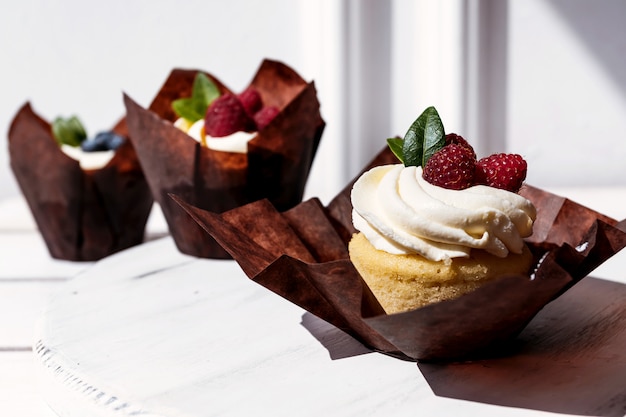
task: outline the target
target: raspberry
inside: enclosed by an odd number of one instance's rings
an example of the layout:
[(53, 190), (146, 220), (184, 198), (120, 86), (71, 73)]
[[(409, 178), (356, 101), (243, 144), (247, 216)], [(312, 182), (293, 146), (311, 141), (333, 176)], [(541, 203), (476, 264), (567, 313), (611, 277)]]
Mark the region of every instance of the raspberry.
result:
[(462, 145), (453, 143), (444, 147), (435, 153), (427, 162), (423, 170), (423, 178), (431, 184), (450, 189), (458, 190), (468, 188), (474, 184), (474, 177), (476, 169), (476, 159), (473, 150)]
[(474, 156), (476, 159), (476, 155), (474, 150), (472, 146), (461, 136), (457, 134), (453, 133), (450, 133), (445, 136), (445, 145), (453, 144), (457, 144), (467, 148), (471, 150)]
[(247, 114), (251, 117), (256, 113), (262, 108), (262, 101), (261, 97), (259, 93), (253, 86), (249, 86), (248, 88), (238, 95), (238, 97), (242, 104)]
[(238, 131), (251, 131), (255, 130), (255, 122), (246, 112), (242, 103), (235, 95), (227, 93), (213, 101), (207, 110), (205, 118), (205, 133), (213, 137), (221, 137), (226, 136)]
[(527, 171), (527, 163), (519, 154), (512, 154), (498, 153), (481, 159), (477, 162), (475, 178), (477, 184), (482, 184), (514, 192), (518, 191), (526, 177)]
[(262, 109), (254, 115), (254, 119), (256, 123), (257, 127), (259, 131), (268, 125), (276, 116), (279, 112), (278, 108), (271, 106), (269, 106)]

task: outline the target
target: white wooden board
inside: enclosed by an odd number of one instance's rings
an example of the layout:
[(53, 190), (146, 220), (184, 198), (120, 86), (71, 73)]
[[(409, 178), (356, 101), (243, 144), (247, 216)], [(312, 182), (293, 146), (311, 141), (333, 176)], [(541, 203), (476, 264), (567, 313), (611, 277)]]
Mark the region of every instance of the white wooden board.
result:
[(369, 351), (352, 338), (247, 279), (234, 261), (202, 260), (178, 254), (170, 238), (163, 238), (105, 259), (66, 284), (47, 307), (38, 328), (35, 352), (44, 398), (61, 417), (80, 416), (161, 416), (166, 417), (263, 415), (282, 416), (425, 416), (505, 416), (552, 415), (542, 412), (436, 397), (414, 364)]

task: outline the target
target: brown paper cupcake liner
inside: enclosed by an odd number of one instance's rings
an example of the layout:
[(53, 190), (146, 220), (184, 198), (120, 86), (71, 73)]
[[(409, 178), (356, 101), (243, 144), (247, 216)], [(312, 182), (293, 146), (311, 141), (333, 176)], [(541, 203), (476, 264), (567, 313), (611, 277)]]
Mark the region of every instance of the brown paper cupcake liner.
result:
[[(259, 201), (222, 214), (213, 213), (194, 207), (179, 197), (172, 196), (205, 231), (211, 234), (237, 261), (249, 278), (343, 330), (374, 350), (404, 359), (426, 361), (461, 359), (491, 354), (521, 331), (541, 309), (626, 245), (626, 222), (618, 222), (569, 200), (527, 185), (521, 192), (537, 206), (538, 214), (534, 233), (527, 243), (536, 256), (537, 264), (531, 276), (513, 275), (503, 276), (461, 297), (398, 314), (386, 315), (348, 258), (347, 243), (353, 231), (349, 194), (351, 187), (350, 183), (326, 208), (315, 198), (281, 214), (267, 201)], [(367, 168), (394, 160), (390, 152), (385, 149)]]
[(626, 316), (625, 312), (626, 284), (600, 279), (589, 276), (579, 282), (555, 301), (548, 304), (510, 344), (506, 349), (501, 349), (497, 355), (469, 361), (430, 363), (421, 362), (417, 364), (423, 377), (437, 396), (504, 406), (545, 411), (570, 415), (590, 416), (623, 417), (626, 412), (626, 397), (624, 393), (626, 386)]
[[(144, 109), (127, 96), (123, 97), (127, 110), (127, 120), (132, 140), (156, 201), (160, 204), (176, 245), (181, 252), (203, 258), (230, 258), (229, 254), (208, 234), (201, 231), (190, 217), (167, 194), (175, 194), (197, 207), (213, 212), (220, 213), (260, 199), (267, 199), (281, 211), (291, 208), (301, 202), (308, 176), (325, 124), (321, 116), (314, 83), (305, 81), (292, 69), (276, 61), (264, 60), (250, 84), (259, 91), (264, 104), (279, 107), (280, 113), (248, 143), (248, 154), (216, 151), (203, 146), (173, 125), (176, 116), (171, 107), (172, 100), (191, 95), (192, 85), (198, 70), (174, 69), (148, 109)], [(222, 92), (231, 91), (213, 75), (205, 73), (216, 83)]]
[[(19, 110), (13, 120), (8, 134), (10, 162), (12, 170), (52, 257), (72, 261), (94, 261), (143, 242), (145, 226), (153, 203), (152, 196), (131, 143), (127, 140), (118, 148), (114, 157), (105, 167), (95, 170), (83, 170), (77, 161), (64, 154), (53, 137), (50, 124), (35, 113), (27, 101)], [(112, 130), (128, 138), (125, 121), (121, 119)]]

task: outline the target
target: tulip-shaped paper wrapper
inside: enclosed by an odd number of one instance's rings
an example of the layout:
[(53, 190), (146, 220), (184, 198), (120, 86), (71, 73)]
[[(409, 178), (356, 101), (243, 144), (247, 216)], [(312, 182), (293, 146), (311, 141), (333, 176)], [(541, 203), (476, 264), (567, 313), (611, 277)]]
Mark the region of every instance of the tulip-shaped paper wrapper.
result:
[[(553, 300), (626, 245), (626, 226), (568, 200), (526, 185), (522, 193), (536, 205), (538, 212), (534, 235), (527, 241), (537, 258), (537, 264), (531, 276), (512, 275), (503, 276), (461, 297), (393, 315), (386, 315), (348, 258), (347, 243), (352, 233), (350, 193), (352, 182), (326, 208), (315, 198), (281, 214), (267, 201), (259, 201), (222, 214), (208, 212), (194, 207), (178, 197), (172, 196), (189, 214), (229, 252), (251, 279), (343, 330), (373, 349), (401, 358), (413, 360), (450, 360), (480, 355), (517, 335), (544, 305)], [(397, 161), (390, 151), (384, 149), (368, 168)]]
[[(33, 111), (30, 103), (25, 103), (16, 115), (9, 130), (9, 150), (11, 167), (52, 257), (72, 261), (93, 261), (143, 242), (146, 223), (153, 203), (152, 196), (131, 143), (127, 139), (117, 150), (111, 161), (101, 169), (83, 170), (78, 162), (63, 153), (53, 136), (50, 124)], [(112, 130), (122, 136), (127, 137), (125, 119), (121, 119)]]
[[(314, 82), (308, 83), (287, 66), (278, 62), (265, 60), (250, 83), (260, 94), (264, 105), (277, 107), (281, 112), (248, 143), (248, 153), (238, 153), (217, 151), (202, 145), (172, 124), (177, 117), (172, 108), (172, 101), (191, 95), (194, 79), (198, 71), (177, 69), (172, 72), (148, 109), (143, 109), (126, 95), (125, 99), (129, 131), (156, 201), (160, 204), (174, 240), (179, 250), (184, 253), (204, 258), (230, 258), (229, 254), (196, 224), (167, 194), (173, 193), (199, 208), (218, 213), (261, 199), (267, 199), (281, 211), (291, 208), (301, 202), (306, 182), (325, 124), (321, 117)], [(215, 77), (207, 73), (222, 93), (230, 91)]]

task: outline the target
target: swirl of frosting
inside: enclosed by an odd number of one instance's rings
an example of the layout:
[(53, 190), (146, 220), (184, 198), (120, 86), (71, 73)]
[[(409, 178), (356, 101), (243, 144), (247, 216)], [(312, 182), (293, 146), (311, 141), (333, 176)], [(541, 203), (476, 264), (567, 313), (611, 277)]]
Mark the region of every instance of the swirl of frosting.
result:
[(363, 174), (354, 184), (351, 196), (353, 208), (352, 216), (355, 228), (362, 232), (375, 248), (394, 254), (407, 254), (416, 253), (434, 261), (447, 261), (455, 257), (468, 257), (471, 248), (478, 248), (500, 257), (506, 257), (509, 252), (521, 254), (524, 244), (523, 238), (530, 236), (537, 211), (530, 201), (515, 193), (482, 185), (475, 186), (461, 190), (450, 190), (430, 184), (422, 178), (422, 168), (397, 164), (376, 167)]

